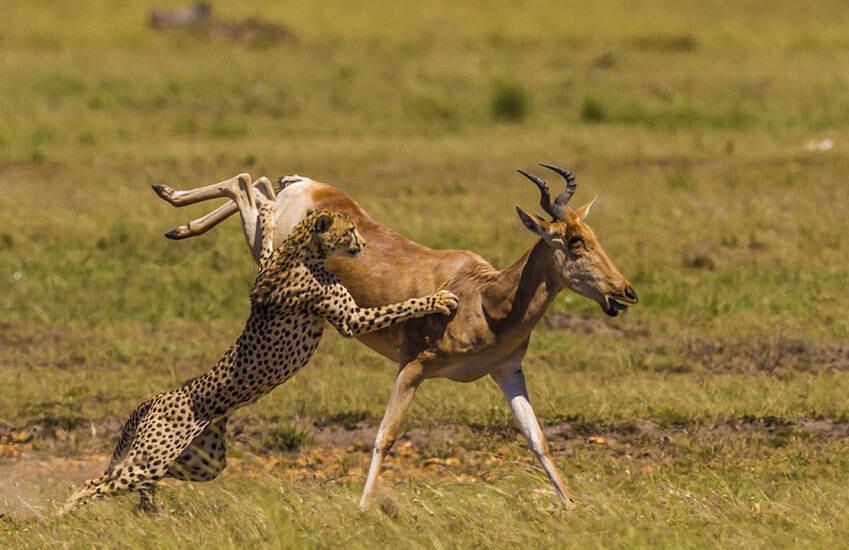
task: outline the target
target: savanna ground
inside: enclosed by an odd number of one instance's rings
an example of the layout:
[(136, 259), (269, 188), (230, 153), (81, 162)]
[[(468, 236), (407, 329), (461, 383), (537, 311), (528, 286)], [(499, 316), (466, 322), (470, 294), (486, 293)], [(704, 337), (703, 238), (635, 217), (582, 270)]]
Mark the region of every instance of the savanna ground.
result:
[[(289, 32), (155, 32), (145, 25), (151, 4), (77, 1), (4, 4), (0, 62), (0, 544), (15, 547), (181, 547), (201, 540), (214, 547), (306, 547), (639, 546), (832, 546), (849, 538), (849, 346), (848, 295), (849, 13), (844, 2), (477, 2), (307, 3), (218, 3), (213, 14), (233, 22), (256, 16)], [(360, 513), (356, 507), (374, 433), (390, 389), (394, 366), (357, 343), (328, 334), (310, 368), (235, 419), (230, 468), (213, 484), (164, 484), (159, 515), (139, 515), (129, 497), (94, 504), (72, 518), (50, 520), (52, 505), (104, 465), (123, 419), (143, 397), (175, 386), (211, 366), (242, 328), (254, 271), (236, 221), (197, 239), (174, 243), (162, 233), (211, 207), (174, 210), (151, 194), (150, 183), (195, 187), (246, 171), (259, 175), (305, 174), (341, 186), (378, 219), (428, 246), (471, 248), (503, 268), (533, 242), (514, 215), (515, 203), (531, 209), (539, 199), (532, 185), (512, 171), (542, 161), (562, 163), (577, 172), (580, 202), (600, 196), (590, 221), (609, 252), (640, 293), (642, 304), (608, 320), (594, 303), (564, 291), (534, 335), (525, 368), (534, 401), (567, 482), (581, 501), (578, 511), (565, 514), (527, 449), (493, 383), (431, 381), (420, 390), (384, 476), (384, 512)]]

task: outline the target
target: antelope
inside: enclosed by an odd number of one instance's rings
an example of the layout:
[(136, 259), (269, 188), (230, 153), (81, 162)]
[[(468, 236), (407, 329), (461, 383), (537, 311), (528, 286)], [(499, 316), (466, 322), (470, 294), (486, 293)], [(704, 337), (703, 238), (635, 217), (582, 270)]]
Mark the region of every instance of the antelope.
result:
[[(275, 246), (283, 242), (293, 227), (312, 209), (334, 210), (350, 215), (369, 244), (357, 258), (332, 258), (326, 264), (363, 308), (397, 302), (449, 288), (459, 299), (459, 306), (452, 316), (414, 319), (371, 334), (357, 336), (358, 340), (399, 365), (394, 384), (374, 443), (371, 462), (360, 501), (362, 510), (372, 506), (383, 461), (397, 438), (403, 417), (423, 380), (440, 377), (468, 383), (490, 375), (505, 397), (520, 429), (566, 509), (574, 509), (575, 501), (560, 476), (529, 398), (522, 366), (532, 331), (558, 293), (566, 288), (597, 302), (605, 314), (614, 317), (639, 300), (635, 290), (608, 256), (586, 221), (595, 199), (574, 210), (567, 205), (577, 189), (575, 175), (556, 165), (541, 164), (566, 179), (565, 190), (553, 199), (544, 179), (519, 169), (539, 190), (541, 207), (551, 220), (516, 209), (519, 219), (537, 238), (521, 257), (506, 269), (498, 270), (474, 252), (466, 250), (433, 250), (412, 241), (371, 218), (354, 200), (336, 187), (299, 176), (284, 176), (277, 181)], [(261, 243), (257, 241), (257, 216), (245, 207), (243, 188), (255, 185), (261, 190), (270, 188), (270, 181), (263, 177), (255, 182), (245, 173), (210, 186), (181, 191), (162, 185), (153, 185), (154, 191), (173, 206), (183, 206), (215, 198), (231, 199), (213, 211), (167, 233), (166, 237), (177, 240), (201, 235), (236, 212), (241, 214), (243, 232), (254, 259), (258, 261)]]

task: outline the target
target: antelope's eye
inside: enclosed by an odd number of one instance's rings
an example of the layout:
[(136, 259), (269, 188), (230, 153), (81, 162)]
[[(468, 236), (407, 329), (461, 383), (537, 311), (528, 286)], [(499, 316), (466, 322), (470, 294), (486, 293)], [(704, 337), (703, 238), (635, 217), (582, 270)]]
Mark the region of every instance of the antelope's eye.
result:
[(583, 238), (579, 235), (574, 235), (568, 239), (567, 243), (569, 249), (575, 252), (585, 247), (585, 242)]

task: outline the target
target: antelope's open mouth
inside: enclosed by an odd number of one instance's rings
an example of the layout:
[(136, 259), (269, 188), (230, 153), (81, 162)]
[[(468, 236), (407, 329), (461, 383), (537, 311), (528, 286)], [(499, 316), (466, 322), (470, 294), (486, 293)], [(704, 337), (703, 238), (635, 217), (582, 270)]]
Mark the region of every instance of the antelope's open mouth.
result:
[(626, 310), (628, 306), (624, 303), (619, 301), (615, 298), (608, 296), (605, 301), (603, 308), (604, 313), (609, 316), (614, 317), (618, 315), (620, 311)]

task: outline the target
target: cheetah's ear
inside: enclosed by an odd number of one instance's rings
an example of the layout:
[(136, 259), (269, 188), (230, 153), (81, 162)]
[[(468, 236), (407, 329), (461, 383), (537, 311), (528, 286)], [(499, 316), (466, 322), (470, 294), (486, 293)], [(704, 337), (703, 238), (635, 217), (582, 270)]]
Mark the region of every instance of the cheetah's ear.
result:
[(325, 232), (329, 229), (332, 224), (332, 217), (326, 214), (321, 214), (315, 221), (313, 227), (314, 232), (319, 233)]

